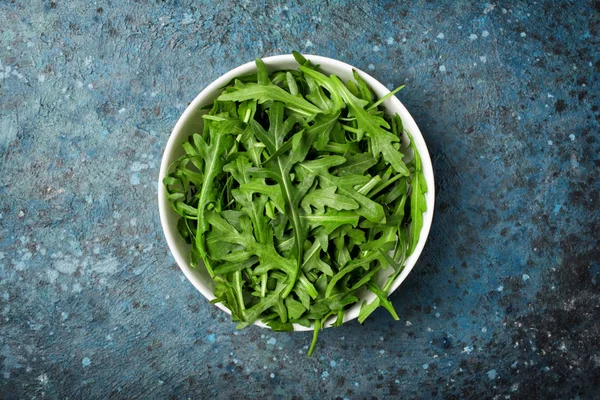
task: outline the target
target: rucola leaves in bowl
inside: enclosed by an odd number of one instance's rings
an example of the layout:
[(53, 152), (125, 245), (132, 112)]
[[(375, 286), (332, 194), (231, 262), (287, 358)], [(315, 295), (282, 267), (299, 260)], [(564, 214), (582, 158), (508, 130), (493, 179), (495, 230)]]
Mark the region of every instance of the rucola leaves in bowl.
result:
[[(204, 265), (215, 283), (215, 301), (227, 306), (240, 329), (260, 320), (277, 331), (292, 331), (294, 323), (309, 327), (314, 325), (314, 336), (309, 355), (313, 352), (319, 330), (329, 318), (335, 319), (334, 326), (342, 324), (345, 310), (359, 301), (361, 291), (369, 291), (376, 295), (374, 302), (362, 302), (358, 319), (361, 323), (379, 306), (386, 308), (395, 320), (399, 318), (387, 297), (392, 284), (403, 268), (405, 259), (413, 252), (418, 242), (426, 208), (425, 195), (427, 189), (419, 155), (413, 141), (402, 144), (403, 126), (399, 115), (386, 115), (379, 105), (402, 87), (377, 100), (366, 83), (356, 72), (353, 80), (344, 83), (334, 75), (327, 76), (298, 53), (294, 53), (300, 68), (269, 73), (262, 60), (256, 59), (257, 73), (239, 77), (225, 87), (223, 93), (206, 109), (203, 131), (193, 135), (182, 145), (185, 153), (171, 165), (164, 181), (170, 203), (180, 217), (178, 227), (181, 237), (191, 245), (192, 266)], [(381, 269), (393, 270), (383, 285), (378, 285), (375, 276)]]

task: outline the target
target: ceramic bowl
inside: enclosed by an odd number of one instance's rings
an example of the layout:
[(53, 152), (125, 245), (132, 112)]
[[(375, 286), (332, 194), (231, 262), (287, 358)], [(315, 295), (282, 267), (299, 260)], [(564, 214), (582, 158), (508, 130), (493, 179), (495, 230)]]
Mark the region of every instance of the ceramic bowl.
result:
[[(177, 228), (178, 216), (169, 204), (166, 191), (162, 183), (169, 167), (183, 152), (181, 145), (193, 133), (202, 132), (203, 120), (201, 116), (205, 111), (201, 109), (219, 96), (224, 85), (236, 77), (255, 72), (257, 67), (254, 62), (248, 62), (224, 74), (202, 90), (186, 109), (177, 122), (171, 134), (165, 149), (161, 164), (158, 186), (158, 200), (161, 223), (168, 245), (177, 263), (190, 282), (209, 300), (215, 299), (213, 292), (214, 284), (204, 267), (192, 268), (190, 264), (190, 247), (180, 238)], [(404, 270), (396, 279), (391, 288), (391, 292), (395, 291), (406, 278), (413, 268), (422, 251), (429, 233), (433, 217), (434, 201), (434, 177), (431, 161), (425, 141), (416, 123), (402, 103), (394, 95), (381, 104), (389, 114), (398, 113), (402, 119), (405, 130), (413, 137), (422, 160), (422, 169), (429, 189), (426, 195), (427, 210), (423, 216), (423, 226), (418, 244), (412, 254), (406, 261)], [(313, 55), (305, 55), (305, 57), (327, 74), (334, 74), (344, 81), (352, 79), (352, 71), (356, 70), (380, 99), (391, 91), (370, 75), (346, 63), (330, 58)], [(262, 58), (269, 71), (297, 68), (298, 64), (291, 54)], [(376, 296), (365, 290), (357, 294), (361, 300), (345, 312), (344, 322), (357, 318), (362, 300), (372, 301)], [(381, 285), (391, 272), (391, 267), (381, 272), (376, 277)], [(298, 331), (313, 329), (295, 324), (294, 329)], [(229, 314), (229, 310), (221, 304), (215, 305)], [(335, 317), (323, 324), (325, 327), (330, 326)], [(254, 325), (268, 327), (258, 320)], [(403, 142), (409, 142), (406, 133)]]

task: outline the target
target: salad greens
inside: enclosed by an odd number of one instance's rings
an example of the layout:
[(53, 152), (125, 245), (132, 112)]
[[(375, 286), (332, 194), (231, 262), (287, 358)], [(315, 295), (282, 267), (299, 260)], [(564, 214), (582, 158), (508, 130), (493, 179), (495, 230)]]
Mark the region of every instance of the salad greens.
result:
[[(191, 262), (194, 267), (204, 264), (215, 282), (214, 301), (227, 306), (240, 329), (260, 320), (276, 331), (292, 331), (294, 323), (315, 329), (309, 355), (313, 352), (320, 328), (331, 318), (334, 326), (342, 325), (345, 309), (359, 302), (359, 293), (369, 291), (377, 296), (371, 303), (362, 302), (358, 319), (361, 323), (379, 306), (386, 308), (395, 320), (399, 318), (387, 297), (394, 281), (418, 243), (426, 209), (425, 195), (427, 187), (417, 149), (411, 137), (409, 146), (402, 146), (403, 127), (401, 117), (386, 115), (379, 105), (402, 87), (377, 100), (364, 80), (354, 71), (354, 79), (345, 84), (335, 75), (328, 76), (298, 53), (293, 52), (300, 68), (269, 73), (262, 60), (256, 59), (257, 73), (240, 77), (227, 85), (205, 114), (203, 132), (194, 134), (182, 145), (185, 152), (170, 168), (164, 182), (171, 205), (180, 216), (178, 227), (181, 237), (191, 245)], [(382, 288), (376, 283), (375, 274), (388, 268), (393, 269)]]

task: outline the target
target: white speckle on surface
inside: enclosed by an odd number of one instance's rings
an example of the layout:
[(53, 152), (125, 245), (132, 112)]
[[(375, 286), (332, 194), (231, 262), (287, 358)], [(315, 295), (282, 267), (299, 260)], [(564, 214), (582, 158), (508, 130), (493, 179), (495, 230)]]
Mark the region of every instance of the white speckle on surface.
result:
[(91, 361), (90, 358), (86, 357), (85, 356), (82, 360), (82, 365), (83, 367), (87, 367), (91, 365)]
[(62, 312), (61, 315), (61, 320), (64, 321), (68, 319), (69, 315), (67, 312)]
[(130, 168), (130, 171), (134, 172), (138, 172), (149, 168), (149, 165), (146, 163), (141, 163), (137, 161), (136, 161), (134, 162), (133, 162)]
[(181, 22), (182, 25), (188, 25), (193, 23), (194, 21), (192, 17), (192, 14), (184, 13)]
[(25, 215), (24, 211), (22, 210), (20, 210), (17, 215), (18, 215), (19, 218), (23, 218)]
[(408, 319), (405, 324), (405, 326), (412, 326), (412, 324)]
[(94, 89), (94, 85), (91, 83), (89, 83), (88, 86), (89, 89)]
[(354, 385), (355, 387), (359, 387), (360, 385), (360, 383), (356, 381), (355, 380)]
[(465, 348), (464, 346), (463, 352), (466, 353), (471, 353), (473, 351), (473, 347), (471, 346), (466, 346)]
[(506, 14), (508, 12), (507, 9), (503, 8), (501, 10), (503, 14)]
[(479, 58), (482, 63), (486, 63), (487, 61), (487, 57), (485, 56), (480, 56)]
[(476, 40), (478, 37), (477, 35), (473, 33), (473, 35), (472, 33), (469, 37), (469, 39), (472, 41)]
[(379, 350), (379, 354), (383, 355), (385, 352), (385, 350), (381, 349), (383, 350)]
[(43, 385), (47, 385), (49, 381), (47, 374), (44, 373), (37, 377), (37, 378), (39, 382)]
[(523, 274), (522, 276), (522, 280), (525, 281), (529, 280), (529, 278), (530, 278), (528, 274)]
[(406, 38), (402, 38), (402, 42), (406, 42), (408, 40)]
[(59, 272), (66, 274), (70, 274), (74, 273), (77, 269), (78, 265), (77, 266), (76, 260), (70, 257), (66, 257), (68, 258), (59, 259), (55, 261), (54, 266)]
[(487, 3), (486, 2), (485, 7), (483, 11), (483, 14), (487, 14), (491, 12), (495, 9), (496, 5), (491, 3)]
[(331, 360), (330, 362), (330, 366), (333, 368), (336, 367), (337, 364), (335, 360)]
[(552, 140), (548, 140), (547, 143), (548, 145), (552, 146), (553, 145), (553, 141)]
[(436, 37), (439, 39), (444, 39), (445, 37), (444, 33), (439, 33)]
[(45, 82), (46, 78), (44, 74), (39, 74), (38, 77), (38, 82), (41, 83)]
[(369, 70), (374, 70), (375, 68), (374, 64), (369, 64), (368, 67)]
[(433, 328), (432, 330), (429, 326), (427, 329), (427, 332), (433, 332)]
[(307, 40), (305, 44), (305, 46), (306, 48), (311, 47), (313, 46), (313, 42), (312, 44), (311, 40)]
[(79, 283), (75, 283), (72, 288), (72, 291), (76, 293), (81, 293), (82, 291), (82, 287)]
[(12, 264), (17, 271), (24, 271), (26, 268), (26, 264), (22, 261), (18, 261), (12, 260)]
[(384, 337), (382, 336), (380, 336), (379, 340), (382, 341), (384, 341)]
[(396, 384), (400, 384), (400, 380), (396, 379), (395, 382)]
[(569, 351), (568, 350), (564, 342), (562, 342), (559, 348), (561, 351), (565, 352)]
[(326, 369), (325, 371), (323, 371), (322, 375), (321, 375), (323, 379), (327, 378), (329, 377), (329, 373)]
[(423, 364), (422, 368), (425, 370), (427, 370), (429, 367), (429, 365), (427, 364)]
[(547, 93), (547, 97), (550, 98), (554, 98), (555, 96), (549, 93)]
[(374, 45), (372, 49), (374, 52), (378, 52), (380, 49), (378, 45)]
[(573, 141), (575, 140), (575, 136), (574, 134), (570, 134), (569, 137), (570, 140)]
[(275, 374), (274, 373), (270, 373), (270, 377), (271, 379), (275, 378)]
[(395, 42), (393, 37), (388, 37), (386, 43), (387, 41), (388, 46), (389, 45), (395, 44), (393, 43)]
[(481, 330), (482, 333), (486, 333), (487, 332), (487, 328), (485, 327), (484, 326)]
[(122, 108), (118, 110), (119, 115), (120, 114), (124, 114), (122, 113), (126, 112), (126, 108)]
[(500, 286), (498, 286), (496, 290), (499, 292), (502, 292), (504, 288), (501, 284)]
[(112, 274), (116, 272), (119, 266), (119, 262), (117, 258), (110, 256), (108, 258), (98, 261), (92, 264), (92, 271), (97, 273), (108, 274)]
[(446, 67), (444, 65), (440, 65), (439, 67), (439, 71), (442, 72), (446, 72)]
[(484, 38), (489, 36), (489, 31), (485, 30), (483, 31), (482, 32), (481, 37), (485, 37)]
[(487, 372), (488, 379), (492, 380), (496, 379), (497, 374), (495, 369), (493, 369)]
[(438, 318), (442, 315), (438, 312), (436, 313), (435, 314), (436, 318)]
[(277, 342), (276, 338), (272, 337), (269, 339), (268, 339), (266, 343), (270, 345), (275, 345)]
[(133, 185), (139, 185), (140, 183), (140, 179), (138, 174), (136, 173), (132, 173), (130, 177), (130, 184)]
[(520, 37), (524, 38), (525, 37), (528, 35), (524, 32), (521, 32), (520, 35)]

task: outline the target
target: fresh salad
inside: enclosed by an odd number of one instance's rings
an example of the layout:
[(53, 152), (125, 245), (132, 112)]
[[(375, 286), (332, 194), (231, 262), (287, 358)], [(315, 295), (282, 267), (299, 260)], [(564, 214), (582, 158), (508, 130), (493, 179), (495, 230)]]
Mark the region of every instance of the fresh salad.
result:
[[(295, 324), (314, 328), (314, 336), (308, 354), (312, 354), (321, 328), (329, 319), (337, 327), (343, 322), (345, 310), (361, 301), (359, 291), (368, 290), (377, 296), (373, 302), (362, 302), (358, 319), (361, 324), (376, 309), (382, 305), (397, 321), (398, 317), (388, 297), (390, 288), (419, 241), (426, 206), (425, 195), (427, 188), (418, 151), (408, 132), (409, 143), (402, 144), (403, 124), (399, 115), (387, 115), (380, 106), (402, 86), (378, 100), (358, 72), (345, 84), (336, 75), (327, 75), (300, 54), (293, 52), (299, 68), (269, 73), (262, 60), (256, 59), (257, 73), (238, 77), (229, 83), (203, 116), (205, 127), (182, 144), (185, 154), (172, 164), (164, 181), (171, 205), (180, 216), (178, 227), (181, 237), (191, 245), (191, 264), (195, 267), (205, 266), (215, 283), (214, 301), (226, 305), (240, 330), (259, 320), (277, 331), (292, 331)], [(377, 285), (375, 277), (379, 271), (390, 268), (391, 273), (383, 285)]]

